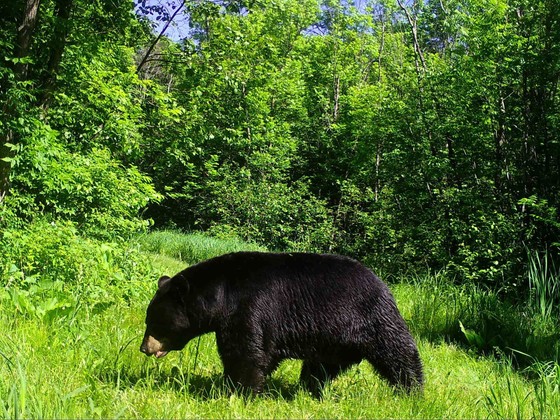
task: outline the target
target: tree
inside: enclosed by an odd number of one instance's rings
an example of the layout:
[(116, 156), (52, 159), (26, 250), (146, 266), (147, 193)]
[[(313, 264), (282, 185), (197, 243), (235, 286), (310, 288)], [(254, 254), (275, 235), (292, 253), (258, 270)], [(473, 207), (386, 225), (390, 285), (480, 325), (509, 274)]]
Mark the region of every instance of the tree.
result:
[(2, 6), (2, 36), (7, 41), (0, 45), (0, 50), (5, 60), (1, 73), (2, 83), (6, 88), (0, 94), (0, 101), (4, 115), (0, 129), (0, 202), (3, 201), (9, 189), (11, 172), (16, 153), (22, 146), (22, 131), (26, 131), (30, 119), (35, 118), (48, 119), (47, 112), (57, 88), (57, 79), (61, 72), (60, 67), (67, 45), (67, 40), (69, 36), (79, 43), (84, 52), (89, 46), (95, 49), (100, 37), (110, 38), (111, 34), (132, 28), (131, 22), (138, 22), (130, 14), (132, 5), (125, 2), (119, 5), (105, 2), (87, 2), (79, 0), (17, 0)]
[[(68, 22), (73, 5), (73, 0), (55, 0), (53, 5), (43, 7), (54, 7), (54, 23), (50, 32), (47, 52), (33, 48), (34, 37), (39, 16), (41, 0), (16, 1), (11, 12), (4, 16), (5, 22), (9, 24), (12, 33), (6, 46), (13, 51), (13, 59), (8, 59), (6, 71), (8, 88), (2, 100), (5, 117), (5, 123), (3, 131), (0, 135), (0, 205), (4, 199), (9, 189), (9, 182), (13, 159), (20, 145), (18, 130), (12, 122), (22, 120), (26, 104), (16, 103), (24, 96), (16, 92), (22, 87), (27, 88), (32, 84), (41, 91), (35, 93), (33, 101), (29, 96), (24, 101), (42, 108), (47, 107), (52, 95), (59, 66), (64, 50), (69, 27)], [(18, 18), (14, 26), (10, 18), (15, 14)], [(41, 55), (47, 55), (41, 64)]]
[[(3, 72), (3, 82), (5, 86), (21, 84), (25, 84), (28, 78), (28, 58), (35, 28), (37, 23), (40, 0), (26, 0), (26, 2), (17, 2), (14, 10), (4, 6), (6, 14), (2, 14), (6, 23), (10, 23), (9, 28), (16, 34), (3, 46), (13, 51), (13, 58), (9, 60)], [(16, 98), (10, 87), (3, 94), (1, 100), (5, 120), (0, 135), (0, 206), (9, 190), (9, 181), (12, 162), (18, 143), (11, 121), (18, 118), (22, 105), (16, 104)], [(18, 24), (14, 25), (10, 19), (18, 15)], [(22, 5), (24, 10), (19, 10)], [(3, 35), (9, 32), (5, 30)]]
[[(9, 41), (0, 45), (4, 57), (10, 58), (0, 74), (8, 89), (0, 95), (1, 104), (7, 112), (3, 115), (0, 127), (3, 148), (2, 173), (2, 212), (12, 215), (10, 220), (2, 219), (3, 224), (31, 221), (40, 214), (59, 220), (69, 220), (91, 235), (127, 235), (146, 226), (146, 222), (139, 219), (139, 211), (150, 201), (158, 198), (149, 180), (132, 163), (141, 150), (139, 130), (144, 120), (141, 98), (149, 93), (146, 85), (139, 80), (133, 66), (134, 46), (147, 40), (145, 28), (131, 13), (131, 4), (58, 0), (37, 2), (16, 3), (20, 10), (9, 9), (2, 16), (8, 24), (3, 33)], [(11, 183), (12, 189), (7, 201), (7, 192)], [(20, 11), (25, 17), (21, 26)]]

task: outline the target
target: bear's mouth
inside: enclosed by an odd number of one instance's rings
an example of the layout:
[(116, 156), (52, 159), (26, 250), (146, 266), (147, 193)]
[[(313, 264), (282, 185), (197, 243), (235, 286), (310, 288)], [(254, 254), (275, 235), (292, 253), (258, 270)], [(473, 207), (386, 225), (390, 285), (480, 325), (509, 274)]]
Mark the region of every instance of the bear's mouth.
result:
[(168, 351), (165, 351), (159, 350), (155, 352), (155, 357), (157, 358), (161, 358), (165, 357), (168, 353)]

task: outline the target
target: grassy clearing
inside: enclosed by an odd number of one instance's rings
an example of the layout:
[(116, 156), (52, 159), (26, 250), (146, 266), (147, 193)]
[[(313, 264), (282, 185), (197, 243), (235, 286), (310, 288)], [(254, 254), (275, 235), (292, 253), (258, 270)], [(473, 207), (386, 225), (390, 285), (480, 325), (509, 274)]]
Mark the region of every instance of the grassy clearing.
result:
[[(560, 370), (556, 363), (542, 363), (531, 366), (531, 379), (513, 369), (507, 361), (486, 357), (444, 341), (441, 332), (457, 329), (457, 318), (469, 323), (468, 315), (477, 310), (466, 308), (487, 298), (471, 297), (466, 290), (455, 289), (436, 276), (427, 276), (417, 285), (398, 285), (393, 287), (399, 306), (417, 338), (426, 373), (426, 386), (423, 396), (396, 395), (365, 361), (338, 378), (328, 387), (322, 401), (315, 400), (300, 388), (297, 382), (301, 362), (285, 361), (269, 380), (265, 394), (258, 396), (244, 396), (229, 392), (223, 383), (221, 364), (216, 350), (214, 336), (210, 334), (192, 342), (181, 352), (173, 352), (164, 359), (147, 358), (139, 352), (145, 309), (156, 286), (155, 280), (161, 273), (174, 273), (186, 265), (162, 253), (146, 256), (145, 263), (152, 266), (151, 276), (139, 275), (129, 280), (137, 291), (130, 299), (116, 298), (100, 308), (89, 302), (77, 305), (73, 311), (46, 318), (19, 310), (14, 312), (14, 303), (6, 293), (0, 301), (0, 394), (0, 416), (8, 418), (172, 418), (186, 417), (229, 418), (488, 418), (560, 418)], [(215, 242), (208, 254), (221, 253), (230, 246)], [(75, 293), (77, 289), (70, 289), (66, 292)]]
[(0, 325), (4, 333), (0, 341), (3, 359), (0, 383), (0, 393), (5, 396), (1, 416), (11, 418), (113, 418), (242, 417), (261, 418), (278, 417), (301, 418), (331, 417), (372, 418), (408, 418), (557, 417), (560, 412), (560, 396), (542, 382), (528, 382), (506, 365), (471, 354), (455, 346), (443, 343), (433, 344), (421, 339), (419, 344), (426, 371), (426, 388), (423, 397), (397, 395), (379, 378), (367, 363), (361, 364), (339, 378), (328, 387), (323, 401), (317, 401), (300, 389), (297, 383), (301, 362), (286, 361), (269, 381), (267, 390), (263, 396), (247, 397), (229, 393), (222, 380), (220, 363), (212, 334), (190, 343), (184, 351), (171, 354), (163, 360), (145, 357), (137, 351), (143, 331), (143, 304), (132, 307), (117, 305), (94, 317), (85, 318), (79, 314), (73, 319), (61, 319), (51, 324), (7, 316), (4, 307)]

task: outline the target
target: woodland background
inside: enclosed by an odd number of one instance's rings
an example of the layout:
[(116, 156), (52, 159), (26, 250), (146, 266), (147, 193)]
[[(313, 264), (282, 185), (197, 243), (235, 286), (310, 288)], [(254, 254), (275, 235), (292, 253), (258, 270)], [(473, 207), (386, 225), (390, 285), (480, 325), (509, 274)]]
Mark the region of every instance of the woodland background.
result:
[[(31, 0), (0, 3), (1, 36), (0, 49), (0, 188), (2, 229), (25, 225), (39, 217), (72, 224), (84, 235), (101, 238), (126, 237), (154, 222), (155, 226), (208, 231), (217, 236), (235, 236), (276, 249), (338, 252), (359, 258), (390, 274), (415, 269), (449, 269), (459, 282), (472, 281), (507, 290), (523, 287), (520, 277), (527, 265), (527, 250), (557, 256), (560, 225), (558, 214), (560, 175), (559, 124), (560, 29), (558, 0), (520, 0), (370, 1), (353, 8), (351, 3), (328, 1), (198, 1), (166, 4), (69, 0)], [(154, 22), (169, 21), (176, 10), (189, 26), (183, 39), (155, 38)]]

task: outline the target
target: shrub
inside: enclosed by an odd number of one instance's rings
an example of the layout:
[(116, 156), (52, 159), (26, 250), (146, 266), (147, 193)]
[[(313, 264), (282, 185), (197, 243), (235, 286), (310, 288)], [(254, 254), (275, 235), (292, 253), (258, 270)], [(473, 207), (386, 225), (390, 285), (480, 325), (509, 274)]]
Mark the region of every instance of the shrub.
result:
[(57, 140), (58, 133), (46, 125), (37, 122), (30, 135), (30, 139), (17, 159), (9, 205), (16, 210), (15, 213), (30, 222), (37, 214), (48, 214), (58, 220), (75, 222), (81, 233), (114, 241), (115, 236), (127, 237), (146, 228), (148, 223), (139, 217), (139, 213), (150, 201), (158, 199), (158, 195), (153, 188), (148, 177), (144, 176), (134, 167), (124, 168), (113, 158), (108, 150), (100, 148), (93, 149), (86, 154), (74, 153), (67, 150)]
[(0, 257), (0, 299), (11, 299), (19, 312), (42, 317), (49, 317), (55, 314), (66, 314), (84, 304), (93, 310), (104, 308), (118, 301), (136, 300), (144, 296), (150, 283), (143, 280), (154, 273), (149, 261), (136, 249), (126, 246), (122, 243), (103, 243), (96, 240), (80, 236), (76, 225), (68, 221), (52, 222), (45, 218), (38, 218), (24, 228), (6, 229), (0, 237), (0, 247), (4, 251)]
[(235, 236), (247, 241), (264, 245), (273, 250), (291, 250), (324, 251), (328, 249), (333, 237), (333, 229), (332, 218), (325, 202), (312, 195), (304, 182), (295, 183), (291, 186), (283, 183), (270, 183), (265, 180), (259, 181), (248, 179), (233, 179), (227, 176), (223, 179), (212, 184), (211, 198), (207, 210), (213, 221), (209, 229), (212, 234), (223, 237)]

